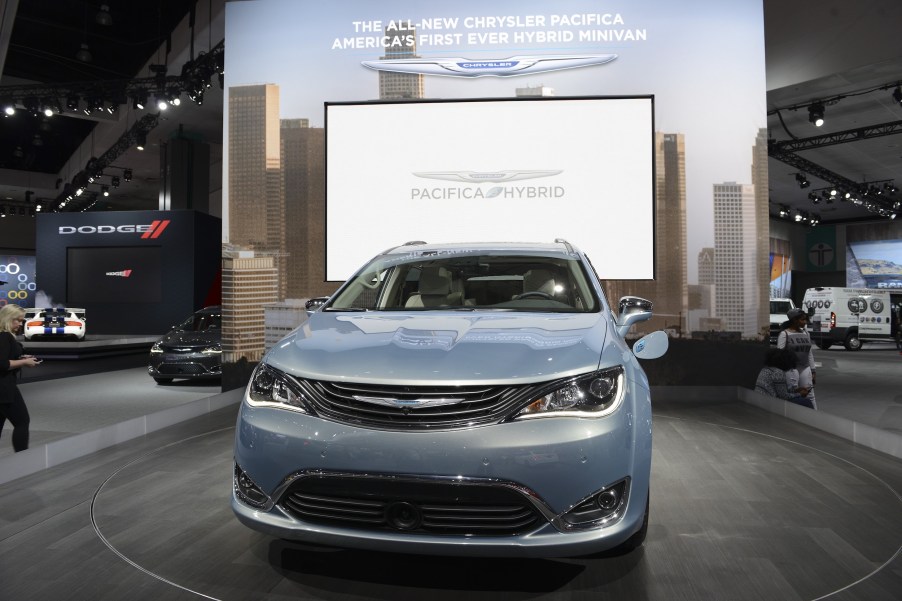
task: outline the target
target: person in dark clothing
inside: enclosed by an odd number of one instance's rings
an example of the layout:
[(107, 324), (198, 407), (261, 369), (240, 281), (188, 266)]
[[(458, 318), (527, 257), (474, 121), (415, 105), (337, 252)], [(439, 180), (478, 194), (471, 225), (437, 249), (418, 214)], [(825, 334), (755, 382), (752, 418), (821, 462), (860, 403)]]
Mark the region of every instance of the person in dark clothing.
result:
[(787, 372), (796, 368), (797, 360), (795, 353), (785, 348), (769, 348), (766, 353), (764, 366), (759, 373), (755, 387), (756, 391), (764, 394), (811, 408), (815, 408), (807, 397), (809, 390), (805, 388), (791, 389), (787, 381)]
[(23, 398), (16, 382), (20, 367), (34, 367), (41, 362), (33, 356), (23, 354), (22, 345), (16, 340), (15, 335), (21, 327), (26, 313), (19, 305), (8, 304), (0, 308), (0, 434), (7, 420), (13, 425), (12, 439), (14, 451), (19, 452), (28, 449), (30, 417)]
[(812, 347), (812, 342), (806, 327), (808, 323), (808, 316), (802, 308), (794, 308), (787, 312), (788, 321), (786, 328), (782, 330), (778, 336), (776, 344), (778, 348), (787, 348), (795, 353), (797, 358), (798, 386), (805, 388), (808, 392), (807, 396), (815, 410), (817, 406), (813, 389), (816, 384), (815, 362)]

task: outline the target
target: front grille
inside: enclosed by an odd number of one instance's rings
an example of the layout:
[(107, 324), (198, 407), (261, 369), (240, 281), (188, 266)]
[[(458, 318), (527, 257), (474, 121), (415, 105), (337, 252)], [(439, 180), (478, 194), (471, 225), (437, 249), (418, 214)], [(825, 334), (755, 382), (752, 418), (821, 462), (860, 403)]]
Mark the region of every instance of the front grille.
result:
[(172, 375), (185, 374), (194, 375), (206, 373), (208, 370), (196, 363), (163, 363), (158, 367), (158, 372), (162, 374)]
[(499, 422), (530, 400), (537, 391), (538, 386), (388, 386), (303, 380), (297, 380), (305, 399), (319, 416), (338, 422), (383, 429), (428, 430), (464, 428)]
[(284, 493), (279, 505), (293, 516), (306, 522), (350, 528), (441, 535), (496, 536), (517, 535), (532, 531), (542, 522), (541, 516), (525, 498), (513, 489), (498, 485), (416, 481), (387, 478), (332, 476), (312, 476), (299, 479)]

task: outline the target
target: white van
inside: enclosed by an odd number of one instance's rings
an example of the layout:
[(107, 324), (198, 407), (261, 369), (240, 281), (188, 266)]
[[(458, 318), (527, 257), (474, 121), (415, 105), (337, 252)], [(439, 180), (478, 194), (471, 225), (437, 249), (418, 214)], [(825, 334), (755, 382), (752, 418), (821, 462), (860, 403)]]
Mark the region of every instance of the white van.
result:
[(902, 302), (902, 291), (897, 292), (884, 289), (817, 287), (806, 290), (802, 304), (809, 316), (809, 330), (813, 342), (824, 350), (835, 344), (843, 344), (847, 350), (860, 350), (863, 341), (872, 340), (892, 341), (897, 330), (893, 320), (893, 311), (897, 316)]
[(775, 344), (778, 336), (783, 324), (787, 321), (787, 313), (792, 309), (796, 308), (792, 298), (772, 298), (769, 301), (770, 309), (769, 322), (770, 320), (769, 330), (769, 335), (770, 343)]

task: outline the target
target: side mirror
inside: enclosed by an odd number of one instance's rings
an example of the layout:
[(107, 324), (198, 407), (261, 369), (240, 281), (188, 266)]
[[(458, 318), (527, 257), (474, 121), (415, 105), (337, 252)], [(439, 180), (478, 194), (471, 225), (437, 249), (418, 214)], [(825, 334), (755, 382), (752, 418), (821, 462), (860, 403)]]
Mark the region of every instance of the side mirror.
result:
[(652, 359), (656, 359), (664, 355), (669, 347), (669, 338), (665, 331), (657, 331), (640, 338), (633, 346), (633, 353), (637, 358), (645, 360)]
[(653, 304), (651, 301), (639, 297), (629, 296), (625, 296), (620, 299), (619, 306), (619, 315), (616, 321), (617, 329), (618, 333), (623, 337), (635, 323), (648, 320), (653, 316), (652, 310)]
[(305, 304), (305, 309), (308, 315), (314, 312), (322, 306), (328, 301), (329, 297), (317, 297), (308, 300)]

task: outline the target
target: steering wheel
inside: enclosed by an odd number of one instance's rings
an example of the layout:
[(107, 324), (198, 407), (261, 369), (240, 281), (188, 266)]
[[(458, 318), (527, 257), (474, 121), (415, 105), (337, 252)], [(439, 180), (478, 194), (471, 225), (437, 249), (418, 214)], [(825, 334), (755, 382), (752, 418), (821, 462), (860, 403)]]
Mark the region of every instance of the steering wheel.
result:
[(527, 298), (533, 296), (535, 296), (549, 300), (554, 300), (553, 295), (545, 292), (539, 291), (527, 291), (514, 297), (514, 300), (519, 300)]

